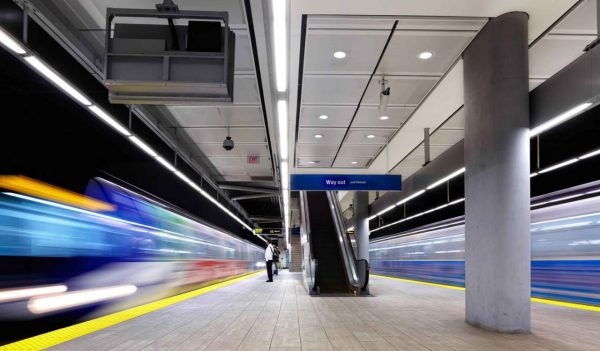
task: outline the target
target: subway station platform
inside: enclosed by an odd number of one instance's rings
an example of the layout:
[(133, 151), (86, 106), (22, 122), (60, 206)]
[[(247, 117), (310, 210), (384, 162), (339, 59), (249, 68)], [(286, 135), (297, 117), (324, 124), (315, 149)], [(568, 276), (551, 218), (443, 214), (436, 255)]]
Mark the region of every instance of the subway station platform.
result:
[(207, 350), (530, 350), (597, 350), (600, 337), (600, 313), (596, 312), (532, 302), (532, 333), (523, 335), (497, 334), (464, 323), (464, 291), (379, 277), (371, 277), (371, 297), (309, 296), (302, 285), (300, 273), (281, 272), (273, 284), (266, 283), (264, 274), (254, 275), (240, 281), (121, 323), (88, 334), (54, 346), (49, 350)]

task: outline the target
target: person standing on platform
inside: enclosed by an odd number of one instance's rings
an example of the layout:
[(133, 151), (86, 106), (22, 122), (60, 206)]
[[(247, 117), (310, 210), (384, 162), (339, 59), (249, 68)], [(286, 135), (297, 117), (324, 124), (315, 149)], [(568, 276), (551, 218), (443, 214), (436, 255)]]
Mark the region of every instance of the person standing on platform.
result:
[(265, 282), (273, 282), (273, 272), (272, 268), (274, 256), (274, 249), (270, 239), (267, 239), (268, 246), (265, 250), (265, 258), (268, 277), (268, 280)]
[(277, 246), (273, 246), (274, 252), (273, 250), (274, 256), (273, 255), (274, 265), (274, 275), (278, 275), (279, 267), (279, 260), (280, 252)]

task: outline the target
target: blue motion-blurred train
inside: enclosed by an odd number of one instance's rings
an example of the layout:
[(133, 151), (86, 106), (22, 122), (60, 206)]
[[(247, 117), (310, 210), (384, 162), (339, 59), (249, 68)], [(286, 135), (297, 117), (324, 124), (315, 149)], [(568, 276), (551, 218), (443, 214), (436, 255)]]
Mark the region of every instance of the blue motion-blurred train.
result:
[[(600, 197), (583, 198), (587, 196), (600, 195), (597, 190), (588, 190), (552, 199), (535, 201), (531, 214), (532, 272), (531, 271), (532, 296), (598, 306), (600, 302)], [(452, 220), (430, 225), (410, 232), (398, 234), (371, 241), (370, 250), (371, 271), (378, 274), (464, 287), (465, 276), (464, 263), (464, 217)], [(549, 203), (558, 202), (567, 198), (580, 200), (549, 206)], [(545, 205), (550, 207), (538, 208)]]
[(209, 281), (242, 274), (264, 268), (262, 249), (164, 204), (99, 178), (90, 181), (85, 197), (22, 177), (0, 177), (0, 215), (0, 321), (24, 320), (83, 311), (86, 317), (93, 317), (196, 288)]

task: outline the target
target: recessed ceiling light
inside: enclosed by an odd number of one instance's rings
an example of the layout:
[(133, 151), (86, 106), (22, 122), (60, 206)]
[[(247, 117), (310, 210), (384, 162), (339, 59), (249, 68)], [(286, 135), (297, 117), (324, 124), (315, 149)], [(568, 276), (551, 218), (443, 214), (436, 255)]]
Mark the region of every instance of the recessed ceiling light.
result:
[(379, 119), (382, 120), (388, 120), (389, 118), (389, 116), (387, 116), (383, 115), (385, 116), (380, 116)]
[(356, 161), (352, 161), (351, 164), (354, 165), (358, 164), (358, 162)]
[(336, 51), (333, 55), (335, 58), (340, 59), (344, 59), (347, 55), (344, 51)]
[(309, 161), (306, 163), (311, 164), (316, 164), (320, 162), (321, 161), (315, 160), (317, 161)]
[(321, 115), (320, 114), (319, 119), (325, 120), (329, 118), (327, 115)]
[(315, 138), (319, 139), (324, 137), (323, 136), (322, 134), (315, 134), (314, 137)]
[(375, 135), (371, 134), (367, 135), (366, 136), (367, 139), (371, 139), (375, 138)]
[(422, 52), (418, 55), (419, 59), (423, 60), (427, 60), (433, 57), (434, 53), (429, 51), (425, 51), (423, 52)]

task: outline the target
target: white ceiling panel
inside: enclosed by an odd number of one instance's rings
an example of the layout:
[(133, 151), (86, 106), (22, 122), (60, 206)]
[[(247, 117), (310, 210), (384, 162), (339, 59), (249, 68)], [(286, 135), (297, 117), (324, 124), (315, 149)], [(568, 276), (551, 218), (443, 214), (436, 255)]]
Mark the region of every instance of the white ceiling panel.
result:
[[(227, 135), (227, 128), (186, 128), (185, 130), (189, 135), (193, 142), (198, 144), (207, 143), (222, 143)], [(266, 134), (264, 128), (230, 128), (230, 134), (235, 143), (264, 143), (266, 140)]]
[[(301, 111), (300, 122), (300, 127), (347, 127), (356, 109), (356, 106), (318, 106), (311, 105), (302, 107)], [(327, 119), (318, 118), (323, 115), (327, 116)]]
[(258, 106), (234, 106), (224, 106), (220, 107), (210, 106), (167, 106), (168, 109), (182, 127), (196, 127), (235, 126), (255, 126), (259, 127), (264, 125), (261, 108)]
[(370, 158), (375, 157), (381, 148), (381, 145), (373, 145), (351, 144), (345, 143), (340, 150), (338, 157), (343, 157), (366, 158)]
[[(383, 111), (379, 110), (378, 106), (361, 106), (354, 120), (353, 125), (355, 127), (390, 127), (399, 128), (406, 120), (414, 110), (414, 107), (390, 107)], [(388, 117), (388, 119), (382, 120), (382, 116)]]
[[(387, 20), (387, 30), (345, 30), (341, 29), (333, 30), (308, 30), (306, 40), (305, 70), (306, 74), (323, 73), (345, 73), (350, 72), (364, 74), (371, 74), (384, 47), (388, 36), (394, 22), (393, 20)], [(342, 59), (337, 59), (332, 55), (337, 51), (342, 51), (346, 53), (346, 57)]]
[(430, 138), (430, 145), (444, 145), (451, 146), (455, 144), (464, 138), (464, 130), (448, 130), (440, 129), (433, 134)]
[(366, 167), (370, 160), (370, 158), (363, 158), (341, 157), (337, 157), (333, 165), (333, 167), (342, 168), (362, 168)]
[(356, 106), (363, 92), (368, 81), (369, 75), (353, 76), (320, 75), (320, 76), (311, 75), (305, 76), (302, 86), (302, 100), (303, 104), (343, 104)]
[(304, 156), (329, 156), (334, 157), (339, 147), (339, 143), (337, 144), (317, 144), (313, 143), (311, 144), (298, 144), (297, 149), (297, 156), (301, 157)]
[[(429, 31), (397, 30), (390, 43), (378, 70), (378, 74), (399, 75), (403, 74), (418, 75), (434, 75), (441, 76), (456, 59), (477, 32), (473, 31), (446, 32), (442, 31)], [(425, 51), (433, 53), (433, 57), (427, 60), (419, 59), (418, 55)]]
[[(439, 77), (416, 77), (394, 76), (384, 76), (387, 81), (387, 85), (390, 89), (389, 105), (414, 105), (418, 104), (436, 83)], [(372, 79), (362, 104), (379, 105), (380, 101), (381, 83), (380, 84), (381, 76), (377, 76)]]
[(554, 33), (573, 34), (586, 34), (597, 35), (597, 30), (596, 21), (597, 15), (596, 4), (596, 0), (586, 0), (580, 5), (551, 31)]
[[(304, 143), (327, 144), (337, 144), (341, 143), (345, 133), (345, 128), (300, 128), (298, 138), (298, 143)], [(315, 135), (322, 135), (322, 138), (315, 138)]]
[(236, 75), (234, 79), (234, 94), (233, 98), (234, 104), (259, 104), (260, 100), (257, 83), (256, 79), (254, 75)]
[(459, 110), (450, 118), (443, 124), (441, 128), (444, 129), (459, 129), (464, 130), (465, 124), (465, 120), (464, 109), (462, 108)]
[(297, 157), (297, 166), (299, 167), (312, 168), (323, 168), (323, 167), (327, 168), (331, 167), (333, 161), (333, 157)]
[(596, 38), (592, 36), (579, 36), (575, 35), (563, 36), (548, 35), (529, 50), (529, 71), (530, 77), (539, 78), (548, 78), (556, 73), (561, 69), (578, 57), (583, 54), (583, 49)]
[[(352, 128), (349, 132), (347, 138), (345, 142), (351, 144), (385, 144), (388, 140), (394, 133), (397, 130), (393, 129), (378, 129), (356, 128)], [(370, 135), (374, 136), (373, 138), (369, 138)]]
[(249, 36), (247, 30), (235, 30), (235, 61), (234, 68), (235, 72), (243, 73), (250, 72), (254, 72), (254, 67), (253, 63), (252, 50)]

